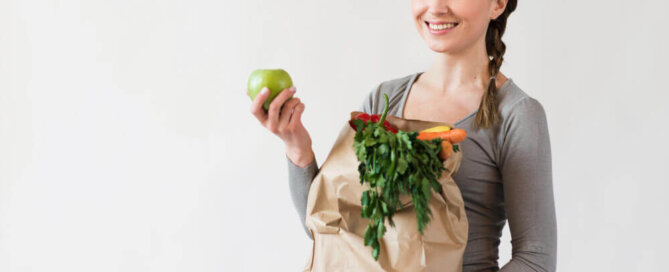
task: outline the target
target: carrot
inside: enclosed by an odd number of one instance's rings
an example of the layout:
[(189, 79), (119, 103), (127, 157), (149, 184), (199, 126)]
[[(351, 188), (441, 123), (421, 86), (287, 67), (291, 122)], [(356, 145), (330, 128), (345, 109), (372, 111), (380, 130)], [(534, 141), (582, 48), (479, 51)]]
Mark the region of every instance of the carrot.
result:
[(417, 139), (422, 140), (431, 140), (431, 139), (439, 137), (441, 133), (442, 134), (446, 132), (419, 132)]
[(416, 137), (416, 139), (421, 140), (431, 140), (438, 137), (440, 133), (445, 133), (443, 132), (424, 132), (420, 131), (422, 132), (418, 132), (418, 137)]
[(439, 154), (440, 158), (443, 160), (445, 160), (449, 158), (453, 152), (453, 148), (451, 143), (448, 141), (445, 140), (441, 142), (442, 148), (442, 149)]
[(466, 138), (467, 132), (466, 134), (466, 130), (462, 129), (454, 129), (447, 132), (450, 132), (444, 137), (440, 137), (444, 140), (446, 140), (452, 143), (458, 143), (462, 141)]
[(448, 141), (452, 143), (457, 143), (463, 141), (466, 137), (466, 131), (463, 129), (455, 128), (449, 131), (435, 132), (419, 132), (417, 139), (424, 140), (430, 140), (434, 138), (439, 137), (443, 140)]

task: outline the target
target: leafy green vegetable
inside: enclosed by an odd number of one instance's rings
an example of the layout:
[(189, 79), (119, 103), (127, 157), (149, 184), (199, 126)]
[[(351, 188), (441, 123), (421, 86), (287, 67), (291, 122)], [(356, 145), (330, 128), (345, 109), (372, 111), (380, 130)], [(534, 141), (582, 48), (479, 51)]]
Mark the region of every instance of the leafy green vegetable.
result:
[(433, 215), (428, 205), (433, 191), (438, 192), (442, 190), (439, 180), (445, 167), (438, 155), (442, 148), (441, 141), (438, 137), (428, 141), (416, 139), (418, 131), (400, 131), (393, 133), (385, 130), (382, 125), (386, 117), (388, 109), (388, 96), (383, 93), (385, 101), (384, 113), (378, 122), (370, 122), (366, 124), (361, 120), (353, 120), (356, 126), (356, 131), (353, 146), (356, 155), (360, 163), (358, 169), (361, 184), (367, 184), (369, 189), (363, 192), (361, 199), (362, 217), (370, 219), (370, 223), (367, 227), (364, 234), (364, 245), (372, 247), (372, 256), (378, 261), (380, 249), (380, 240), (386, 231), (385, 218), (394, 228), (393, 216), (397, 210), (401, 209), (400, 194), (409, 194), (412, 199), (418, 225), (418, 230), (421, 235)]

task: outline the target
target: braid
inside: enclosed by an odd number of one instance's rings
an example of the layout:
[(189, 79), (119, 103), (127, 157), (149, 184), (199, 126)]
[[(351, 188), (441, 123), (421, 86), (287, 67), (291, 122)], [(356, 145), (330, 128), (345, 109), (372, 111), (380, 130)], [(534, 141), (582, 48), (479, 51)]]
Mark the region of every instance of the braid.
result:
[(482, 99), (476, 118), (476, 123), (479, 127), (488, 128), (498, 123), (500, 119), (496, 95), (496, 86), (495, 82), (496, 78), (504, 59), (503, 57), (507, 47), (501, 39), (505, 31), (507, 19), (510, 13), (514, 11), (517, 4), (517, 0), (509, 0), (503, 13), (495, 19), (490, 21), (486, 35), (486, 47), (487, 53), (490, 57), (488, 68), (491, 76), (487, 90)]

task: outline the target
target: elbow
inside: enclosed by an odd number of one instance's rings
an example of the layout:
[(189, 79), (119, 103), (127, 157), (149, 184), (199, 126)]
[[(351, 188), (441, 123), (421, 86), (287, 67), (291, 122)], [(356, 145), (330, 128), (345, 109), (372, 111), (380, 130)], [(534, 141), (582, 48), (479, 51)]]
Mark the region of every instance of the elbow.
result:
[(516, 267), (519, 269), (513, 269), (508, 271), (527, 271), (550, 272), (556, 271), (557, 254), (555, 248), (544, 249), (538, 248), (528, 249), (514, 250), (510, 264), (510, 266)]
[(516, 239), (512, 239), (512, 257), (509, 263), (503, 267), (502, 271), (529, 271), (552, 272), (556, 271), (557, 261), (557, 230), (554, 226), (542, 228), (543, 232), (537, 234), (534, 239), (524, 237), (517, 235)]

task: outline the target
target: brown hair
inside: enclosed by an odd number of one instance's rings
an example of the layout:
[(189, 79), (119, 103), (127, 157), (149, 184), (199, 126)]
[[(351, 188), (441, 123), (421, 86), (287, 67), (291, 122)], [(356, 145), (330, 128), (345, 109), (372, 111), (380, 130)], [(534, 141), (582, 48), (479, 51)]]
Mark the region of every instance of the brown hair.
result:
[(487, 91), (483, 96), (476, 118), (475, 123), (480, 127), (487, 128), (496, 124), (499, 120), (500, 116), (496, 99), (496, 89), (495, 80), (502, 64), (506, 47), (504, 43), (501, 39), (505, 31), (508, 16), (516, 9), (517, 0), (508, 0), (505, 10), (497, 18), (490, 21), (487, 29), (486, 38), (486, 48), (488, 56), (492, 58), (489, 63), (489, 69), (491, 77)]

